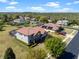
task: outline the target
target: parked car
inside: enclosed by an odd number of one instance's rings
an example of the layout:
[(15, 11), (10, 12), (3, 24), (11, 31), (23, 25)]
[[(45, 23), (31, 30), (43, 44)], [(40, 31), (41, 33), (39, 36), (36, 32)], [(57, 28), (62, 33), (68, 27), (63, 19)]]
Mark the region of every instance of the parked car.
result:
[(60, 32), (58, 33), (65, 36), (66, 34), (66, 32)]

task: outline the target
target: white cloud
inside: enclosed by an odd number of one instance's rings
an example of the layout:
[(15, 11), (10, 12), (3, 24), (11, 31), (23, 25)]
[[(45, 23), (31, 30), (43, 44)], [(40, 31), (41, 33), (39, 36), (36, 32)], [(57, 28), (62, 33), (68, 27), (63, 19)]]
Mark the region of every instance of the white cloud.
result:
[(56, 12), (72, 12), (72, 9), (70, 8), (64, 8), (56, 10)]
[(13, 5), (15, 5), (19, 3), (17, 2), (11, 2), (8, 4)]
[(44, 11), (46, 10), (42, 7), (31, 7), (31, 10), (34, 11)]
[(14, 6), (8, 6), (7, 5), (6, 10), (16, 9), (16, 7)]
[(79, 1), (75, 1), (72, 3), (76, 4), (79, 4)]
[(0, 3), (4, 3), (8, 2), (8, 0), (0, 0)]
[(55, 7), (59, 7), (60, 6), (59, 2), (49, 2), (44, 6)]
[(79, 1), (72, 1), (74, 2), (69, 2), (65, 4), (68, 5), (79, 4)]
[(66, 3), (66, 5), (72, 5), (72, 3)]

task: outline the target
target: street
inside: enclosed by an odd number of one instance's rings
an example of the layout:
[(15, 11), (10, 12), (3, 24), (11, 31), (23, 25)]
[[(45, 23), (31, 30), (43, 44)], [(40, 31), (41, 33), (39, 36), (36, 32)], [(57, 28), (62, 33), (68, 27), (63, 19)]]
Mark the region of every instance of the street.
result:
[(59, 59), (79, 59), (79, 31), (76, 35), (68, 45), (66, 48), (65, 52), (62, 56), (61, 54), (61, 58), (60, 56)]

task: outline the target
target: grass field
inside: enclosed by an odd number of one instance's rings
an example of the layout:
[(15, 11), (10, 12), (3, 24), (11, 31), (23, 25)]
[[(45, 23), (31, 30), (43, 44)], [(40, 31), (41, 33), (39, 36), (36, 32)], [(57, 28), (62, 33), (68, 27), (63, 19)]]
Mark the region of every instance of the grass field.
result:
[[(9, 33), (11, 30), (19, 28), (15, 26), (10, 26), (8, 25), (4, 27), (4, 31), (0, 31), (0, 59), (3, 59), (4, 55), (5, 52), (8, 47), (11, 47), (16, 55), (16, 59), (27, 59), (27, 53), (29, 49), (29, 47), (21, 42), (17, 40), (13, 37), (10, 36)], [(40, 43), (42, 44), (39, 44), (33, 48), (31, 49), (37, 49), (44, 48), (44, 43)]]
[(10, 36), (8, 32), (12, 30), (17, 28), (18, 27), (11, 26), (7, 26), (3, 29), (6, 31), (1, 31), (0, 34), (0, 59), (3, 59), (5, 51), (8, 47), (12, 47), (13, 50), (16, 55), (16, 59), (26, 59), (26, 55), (28, 48), (28, 47), (16, 40), (12, 37)]
[[(19, 27), (6, 25), (3, 29), (5, 31), (0, 31), (0, 59), (3, 59), (5, 51), (8, 47), (11, 47), (16, 55), (16, 59), (26, 59), (28, 57), (26, 56), (29, 49), (29, 47), (25, 44), (24, 44), (21, 42), (17, 40), (13, 37), (10, 36), (9, 33), (11, 30), (16, 29)], [(46, 50), (44, 44), (45, 43), (41, 43), (39, 44), (32, 49), (41, 49), (39, 48)], [(60, 37), (60, 38), (64, 39), (64, 36), (60, 35), (58, 35), (55, 33), (49, 33), (56, 37)], [(67, 33), (73, 32), (69, 29), (65, 29), (65, 31), (69, 32)]]

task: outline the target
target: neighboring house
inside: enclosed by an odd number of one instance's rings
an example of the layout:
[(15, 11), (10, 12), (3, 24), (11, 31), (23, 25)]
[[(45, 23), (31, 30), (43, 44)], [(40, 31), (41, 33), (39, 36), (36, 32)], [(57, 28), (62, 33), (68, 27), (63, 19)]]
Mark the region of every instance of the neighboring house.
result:
[(39, 23), (39, 21), (35, 21), (31, 20), (30, 23), (32, 25), (36, 25), (36, 27)]
[(57, 24), (64, 26), (67, 26), (69, 22), (68, 20), (59, 20), (58, 19)]
[(59, 30), (61, 26), (57, 24), (52, 23), (48, 23), (41, 26), (41, 27), (45, 29), (47, 30), (45, 31), (49, 31), (54, 32)]
[(21, 24), (25, 22), (24, 20), (20, 19), (16, 19), (12, 21), (15, 23)]
[(30, 19), (33, 21), (36, 21), (36, 18), (34, 17)]
[(52, 19), (49, 15), (48, 20), (48, 22), (51, 23), (52, 21)]
[(25, 16), (24, 19), (26, 20), (30, 20), (32, 18)]
[(37, 21), (37, 19), (33, 17), (32, 19), (31, 17), (30, 24), (34, 25), (38, 25), (39, 21)]
[(25, 20), (23, 16), (19, 16), (19, 18), (12, 21), (16, 22), (14, 23), (19, 23), (20, 24), (25, 23)]
[[(15, 34), (14, 35), (18, 39), (28, 44), (33, 44), (33, 43), (36, 43), (41, 41), (44, 40), (45, 36), (47, 35), (46, 31), (42, 28), (41, 27), (33, 27), (33, 28), (32, 27), (27, 27), (27, 28), (24, 27), (24, 28), (21, 28), (17, 30), (14, 32)], [(15, 32), (16, 32), (16, 33)]]

